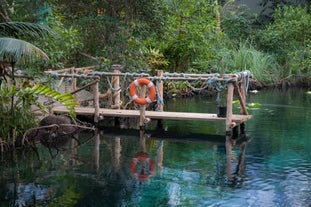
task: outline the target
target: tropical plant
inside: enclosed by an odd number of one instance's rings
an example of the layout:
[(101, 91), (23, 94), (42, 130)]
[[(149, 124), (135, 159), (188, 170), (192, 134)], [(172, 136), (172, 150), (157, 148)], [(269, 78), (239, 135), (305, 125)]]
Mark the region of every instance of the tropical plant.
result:
[(11, 77), (14, 83), (15, 76), (14, 78), (15, 67), (17, 63), (21, 64), (26, 62), (30, 62), (35, 60), (39, 58), (39, 59), (48, 60), (48, 56), (40, 49), (34, 45), (26, 41), (16, 38), (40, 38), (46, 36), (54, 32), (47, 27), (42, 25), (30, 23), (20, 22), (6, 22), (4, 23), (0, 23), (0, 63), (9, 64), (11, 65)]
[[(47, 86), (36, 84), (32, 86), (27, 86), (25, 83), (25, 86), (21, 88), (16, 86), (2, 83), (0, 86), (0, 107), (1, 111), (0, 116), (2, 120), (0, 130), (0, 138), (5, 140), (9, 143), (12, 143), (15, 138), (15, 136), (19, 136), (23, 132), (37, 124), (33, 110), (35, 106), (43, 113), (47, 113), (48, 111), (46, 107), (38, 100), (39, 96), (49, 97), (62, 103), (69, 109), (71, 115), (75, 116), (74, 110), (74, 106), (78, 105), (73, 96), (68, 93), (62, 94), (52, 89)], [(12, 104), (11, 99), (14, 96), (14, 101)], [(14, 134), (10, 131), (13, 129), (14, 130)], [(12, 139), (8, 139), (11, 137)]]
[(227, 72), (238, 72), (246, 69), (251, 70), (253, 74), (255, 79), (258, 79), (267, 83), (275, 83), (280, 77), (279, 70), (279, 66), (274, 56), (261, 52), (254, 48), (252, 44), (248, 41), (242, 42), (236, 47), (227, 51), (226, 55), (224, 55), (224, 65), (228, 68)]
[(281, 78), (289, 77), (293, 75), (308, 74), (310, 75), (310, 65), (307, 63), (310, 62), (311, 56), (310, 48), (311, 34), (311, 15), (308, 8), (297, 7), (289, 6), (285, 6), (276, 8), (274, 15), (274, 22), (271, 23), (257, 33), (257, 41), (259, 46), (263, 49), (274, 55), (277, 59), (281, 66)]
[[(40, 109), (46, 109), (37, 100), (37, 95), (43, 95), (50, 96), (66, 105), (73, 115), (73, 107), (77, 104), (71, 94), (61, 94), (53, 90), (46, 86), (38, 85), (31, 87), (24, 85), (19, 86), (15, 78), (15, 69), (16, 64), (20, 65), (34, 61), (38, 59), (48, 60), (48, 56), (41, 50), (32, 44), (23, 40), (17, 39), (19, 37), (42, 37), (54, 32), (45, 26), (30, 23), (16, 22), (7, 22), (5, 23), (0, 23), (0, 66), (2, 78), (0, 92), (0, 103), (1, 111), (0, 115), (2, 122), (0, 137), (1, 141), (5, 140), (5, 142), (14, 144), (16, 137), (20, 135), (22, 132), (35, 124), (34, 114), (32, 112), (31, 107), (34, 102)], [(7, 67), (11, 64), (11, 68)], [(7, 71), (12, 71), (8, 73)]]

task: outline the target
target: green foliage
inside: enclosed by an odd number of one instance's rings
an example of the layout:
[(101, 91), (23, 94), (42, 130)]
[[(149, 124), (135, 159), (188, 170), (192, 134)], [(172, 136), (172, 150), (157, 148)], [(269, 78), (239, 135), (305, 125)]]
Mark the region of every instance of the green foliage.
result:
[(254, 75), (254, 79), (260, 80), (269, 83), (273, 83), (279, 79), (278, 69), (278, 65), (274, 57), (268, 54), (259, 51), (254, 48), (251, 44), (247, 42), (239, 44), (236, 48), (230, 49), (225, 49), (219, 53), (223, 60), (223, 66), (226, 72), (238, 72), (246, 69), (252, 71), (253, 75)]
[(169, 27), (165, 34), (161, 49), (170, 63), (169, 67), (169, 71), (184, 72), (191, 67), (197, 65), (201, 65), (201, 61), (205, 60), (210, 56), (208, 51), (212, 46), (213, 42), (215, 42), (216, 36), (215, 32), (216, 24), (215, 13), (212, 1), (206, 1), (202, 0), (198, 1), (189, 0), (177, 1), (171, 0), (173, 1), (169, 1), (168, 7), (171, 12), (168, 22)]
[(221, 27), (224, 32), (228, 37), (231, 40), (238, 43), (239, 42), (243, 40), (247, 40), (250, 36), (253, 31), (252, 26), (253, 23), (255, 19), (255, 16), (251, 14), (246, 6), (242, 4), (237, 4), (233, 3), (229, 0), (222, 8), (221, 12), (222, 16), (221, 23)]
[(79, 56), (78, 63), (83, 65), (88, 64), (94, 64), (94, 60), (105, 60), (105, 64), (118, 63), (126, 66), (126, 70), (140, 70), (146, 63), (144, 58), (140, 58), (140, 50), (146, 47), (143, 45), (144, 39), (153, 39), (161, 36), (164, 30), (165, 24), (165, 15), (161, 15), (167, 11), (162, 0), (152, 1), (147, 0), (131, 1), (125, 1), (121, 0), (111, 1), (72, 1), (70, 7), (68, 7), (68, 2), (63, 0), (52, 3), (53, 9), (59, 14), (67, 14), (62, 22), (69, 27), (71, 26), (78, 29), (79, 36), (84, 46), (79, 50), (93, 58), (84, 59), (88, 56)]
[[(42, 41), (36, 41), (51, 59), (49, 67), (58, 68), (73, 66), (82, 66), (100, 63), (105, 66), (100, 69), (110, 69), (112, 64), (122, 64), (127, 72), (151, 69), (162, 69), (173, 72), (232, 72), (246, 67), (254, 71), (256, 78), (261, 81), (274, 82), (292, 75), (311, 77), (310, 70), (311, 54), (310, 56), (311, 19), (308, 7), (300, 7), (295, 5), (306, 5), (300, 1), (293, 2), (283, 0), (277, 1), (264, 0), (259, 3), (265, 9), (271, 6), (272, 15), (267, 25), (263, 25), (262, 15), (251, 14), (246, 6), (234, 0), (227, 1), (201, 0), (162, 0), (150, 1), (146, 0), (128, 1), (118, 0), (112, 1), (74, 0), (70, 1), (70, 7), (66, 0), (50, 1), (25, 1), (17, 0), (15, 4), (10, 4), (10, 8), (15, 9), (13, 14), (6, 5), (1, 7), (8, 15), (7, 19), (37, 22), (48, 25), (54, 29), (59, 35), (53, 39), (46, 38)], [(248, 40), (252, 40), (252, 46), (241, 47), (242, 43), (248, 44)], [(18, 30), (11, 30), (13, 34), (19, 34)], [(19, 27), (21, 32), (28, 27)], [(30, 67), (34, 72), (34, 66)]]
[[(31, 98), (19, 96), (16, 96), (19, 92), (17, 86), (9, 86), (2, 84), (0, 86), (0, 119), (2, 120), (0, 124), (0, 138), (8, 142), (8, 143), (12, 143), (14, 136), (12, 132), (17, 136), (24, 132), (26, 130), (30, 128), (35, 125), (35, 118), (33, 113), (31, 113), (30, 106), (29, 104), (26, 104), (26, 102), (31, 100)], [(16, 95), (15, 100), (12, 104), (12, 97)]]
[(50, 29), (50, 28), (44, 25), (37, 24), (26, 22), (4, 22), (0, 23), (0, 37), (10, 37), (19, 38), (23, 37), (38, 38), (42, 38), (50, 35), (55, 33)]
[[(56, 100), (65, 105), (69, 111), (69, 113), (71, 116), (75, 116), (75, 114), (74, 107), (79, 105), (76, 101), (72, 94), (68, 93), (60, 93), (54, 90), (47, 86), (38, 84), (30, 88), (31, 87), (27, 87), (23, 89), (19, 95), (29, 97), (33, 97), (36, 95), (40, 95), (52, 98), (55, 100)], [(33, 102), (41, 109), (45, 110), (41, 104), (37, 101)]]
[(1, 110), (0, 117), (3, 121), (1, 122), (0, 137), (1, 138), (11, 142), (14, 137), (12, 135), (10, 130), (15, 129), (15, 136), (18, 136), (23, 133), (28, 129), (36, 125), (35, 116), (32, 110), (32, 106), (36, 106), (44, 113), (48, 112), (46, 108), (42, 103), (38, 101), (38, 96), (43, 96), (50, 97), (56, 100), (65, 105), (70, 112), (71, 116), (75, 116), (74, 110), (74, 106), (78, 105), (74, 98), (71, 94), (61, 94), (58, 92), (53, 90), (46, 86), (38, 84), (31, 87), (27, 86), (20, 88), (16, 86), (2, 83), (0, 86), (0, 108)]
[(23, 22), (6, 22), (4, 23), (0, 23), (0, 57), (2, 62), (15, 63), (23, 61), (24, 62), (29, 61), (33, 61), (36, 59), (48, 59), (48, 56), (40, 49), (34, 45), (28, 42), (17, 38), (32, 38), (32, 39), (46, 36), (49, 34), (54, 34), (52, 30), (45, 26), (31, 23)]
[(24, 61), (22, 62), (29, 61), (35, 61), (35, 60), (40, 58), (48, 60), (48, 57), (42, 50), (35, 46), (34, 45), (22, 40), (12, 38), (8, 38), (4, 37), (0, 39), (0, 56), (1, 60), (10, 63), (14, 63)]
[(145, 49), (141, 51), (142, 55), (146, 58), (147, 65), (154, 71), (157, 69), (164, 69), (167, 65), (168, 67), (169, 62), (165, 59), (163, 54), (157, 49), (148, 48), (150, 49), (145, 48), (147, 49)]
[(257, 36), (259, 45), (266, 50), (272, 53), (278, 58), (278, 62), (282, 65), (282, 78), (286, 77), (292, 74), (306, 73), (310, 75), (310, 65), (309, 65), (311, 58), (310, 42), (311, 40), (311, 14), (309, 13), (307, 8), (288, 6), (278, 7), (274, 13), (274, 17), (275, 21), (267, 26), (264, 30), (259, 31)]
[(48, 67), (56, 69), (67, 67), (72, 67), (70, 66), (75, 65), (76, 59), (75, 59), (78, 52), (82, 47), (83, 45), (79, 37), (79, 33), (77, 29), (76, 29), (71, 26), (66, 28), (62, 22), (65, 17), (63, 16), (59, 16), (55, 12), (46, 20), (46, 24), (54, 30), (58, 34), (52, 39), (45, 39), (39, 43), (40, 48), (46, 52), (50, 59)]

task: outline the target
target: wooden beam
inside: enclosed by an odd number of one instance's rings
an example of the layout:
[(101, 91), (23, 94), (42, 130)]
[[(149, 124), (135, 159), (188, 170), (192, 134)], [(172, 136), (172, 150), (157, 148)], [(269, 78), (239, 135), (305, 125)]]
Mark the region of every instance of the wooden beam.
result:
[(99, 82), (99, 78), (97, 76), (97, 79), (89, 83), (82, 87), (71, 92), (71, 94), (73, 94), (77, 93), (86, 88), (95, 84)]
[(245, 101), (245, 97), (243, 97), (243, 96), (237, 82), (235, 82), (233, 83), (234, 87), (234, 88), (237, 93), (240, 104), (241, 109), (240, 110), (240, 114), (247, 115), (248, 115), (248, 114)]

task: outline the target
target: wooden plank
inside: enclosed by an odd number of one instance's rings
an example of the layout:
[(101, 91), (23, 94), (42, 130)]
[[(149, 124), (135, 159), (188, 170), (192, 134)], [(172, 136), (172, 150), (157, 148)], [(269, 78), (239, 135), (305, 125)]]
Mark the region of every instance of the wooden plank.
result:
[[(159, 119), (182, 120), (191, 120), (212, 121), (226, 121), (226, 118), (217, 117), (217, 114), (203, 113), (180, 112), (157, 111), (146, 111), (146, 117), (148, 118), (155, 119)], [(99, 114), (103, 116), (120, 117), (135, 117), (139, 118), (140, 115), (139, 110), (120, 110), (108, 109), (100, 108), (99, 110)], [(94, 108), (86, 107), (75, 107), (76, 114), (79, 115), (94, 115)], [(232, 115), (232, 121), (238, 123), (244, 122), (252, 118), (252, 116), (250, 115)], [(53, 108), (53, 112), (56, 113), (68, 113), (68, 111), (65, 106), (56, 106), (54, 107)]]

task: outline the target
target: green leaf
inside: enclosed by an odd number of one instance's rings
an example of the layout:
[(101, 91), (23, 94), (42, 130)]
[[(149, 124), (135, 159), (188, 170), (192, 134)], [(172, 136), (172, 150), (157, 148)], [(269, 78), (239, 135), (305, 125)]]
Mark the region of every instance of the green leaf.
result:
[(259, 103), (248, 103), (247, 106), (250, 107), (256, 108), (261, 106), (261, 104)]

